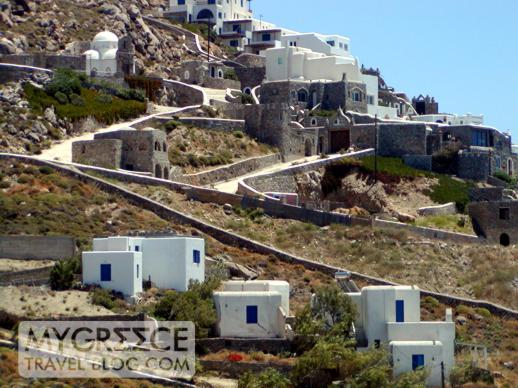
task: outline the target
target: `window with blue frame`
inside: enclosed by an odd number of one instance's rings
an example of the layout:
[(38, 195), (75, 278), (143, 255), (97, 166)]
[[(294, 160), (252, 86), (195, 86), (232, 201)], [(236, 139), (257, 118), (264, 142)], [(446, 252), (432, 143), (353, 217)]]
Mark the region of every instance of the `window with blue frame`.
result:
[(487, 132), (485, 131), (475, 130), (473, 131), (472, 132), (472, 145), (474, 146), (487, 147), (488, 145), (488, 141)]
[(193, 262), (196, 264), (200, 264), (201, 262), (201, 254), (199, 250), (193, 250)]
[(178, 5), (185, 5), (185, 0), (178, 0)]
[(417, 370), (415, 369), (423, 368), (425, 364), (424, 359), (424, 355), (422, 354), (415, 354), (417, 355), (412, 355), (412, 370)]
[(246, 306), (246, 323), (249, 324), (257, 324), (258, 322), (258, 306), (256, 305), (248, 305), (250, 306)]
[(262, 41), (270, 41), (271, 39), (271, 34), (269, 33), (265, 33), (263, 34), (262, 35)]
[(401, 323), (401, 322), (405, 322), (404, 317), (405, 313), (404, 312), (404, 300), (396, 300), (396, 306), (395, 304), (396, 312), (396, 322)]
[(101, 281), (111, 281), (111, 264), (101, 264), (100, 267), (100, 273)]
[(140, 246), (136, 245), (138, 246), (135, 246), (135, 252), (139, 252), (140, 250)]

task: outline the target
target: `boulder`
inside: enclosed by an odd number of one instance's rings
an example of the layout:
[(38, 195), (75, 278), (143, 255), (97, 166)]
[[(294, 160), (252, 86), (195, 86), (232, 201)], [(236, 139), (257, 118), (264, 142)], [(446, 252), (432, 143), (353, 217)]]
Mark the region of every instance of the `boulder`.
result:
[(452, 215), (457, 213), (457, 210), (455, 202), (451, 202), (446, 204), (437, 206), (423, 207), (419, 209), (418, 210), (418, 214), (421, 216), (431, 216), (448, 215)]
[(57, 124), (57, 119), (54, 110), (54, 108), (50, 107), (46, 109), (45, 108), (44, 115), (45, 119), (51, 123), (52, 124)]
[(362, 208), (358, 207), (353, 207), (348, 209), (344, 208), (339, 208), (334, 210), (333, 212), (335, 213), (361, 217), (369, 217), (370, 213), (366, 210)]

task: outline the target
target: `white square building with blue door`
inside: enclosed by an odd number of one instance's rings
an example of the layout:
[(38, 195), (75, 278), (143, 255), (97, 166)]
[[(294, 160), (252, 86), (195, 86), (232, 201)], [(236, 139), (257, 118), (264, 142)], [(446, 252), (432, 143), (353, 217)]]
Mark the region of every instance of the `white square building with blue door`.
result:
[[(102, 287), (121, 292), (128, 296), (133, 296), (142, 291), (142, 281), (150, 281), (157, 288), (187, 291), (191, 281), (203, 282), (205, 278), (205, 242), (203, 238), (176, 236), (174, 237), (119, 237), (99, 238), (93, 239), (93, 252), (83, 252), (83, 283), (88, 284), (98, 284)], [(134, 277), (138, 275), (138, 285)], [(130, 267), (135, 269), (130, 272)]]

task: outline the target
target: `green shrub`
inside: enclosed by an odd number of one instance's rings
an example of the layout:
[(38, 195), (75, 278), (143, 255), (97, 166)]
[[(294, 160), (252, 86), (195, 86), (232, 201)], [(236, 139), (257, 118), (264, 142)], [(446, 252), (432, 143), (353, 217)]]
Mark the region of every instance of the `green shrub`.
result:
[(58, 91), (54, 96), (59, 103), (64, 105), (65, 103), (66, 105), (69, 101), (67, 95), (62, 92)]
[(216, 321), (216, 312), (212, 296), (213, 291), (219, 286), (220, 280), (216, 280), (207, 279), (204, 283), (192, 282), (189, 287), (189, 290), (185, 292), (167, 291), (165, 295), (158, 301), (153, 310), (153, 315), (160, 319), (174, 321), (192, 321), (195, 326), (196, 334), (197, 338), (206, 338)]
[(22, 174), (18, 177), (17, 182), (20, 184), (26, 184), (30, 182), (31, 181), (31, 177), (29, 175), (25, 174)]
[(43, 166), (39, 167), (39, 172), (45, 175), (53, 174), (54, 173), (54, 169), (48, 166)]
[(113, 100), (112, 96), (108, 94), (102, 93), (103, 94), (99, 94), (98, 98), (97, 96), (97, 100), (99, 103), (106, 104), (111, 104)]
[(169, 134), (170, 132), (174, 131), (177, 127), (181, 125), (181, 122), (174, 120), (170, 120), (163, 125), (163, 130), (164, 128), (165, 132)]
[(2, 181), (4, 180), (0, 181), (0, 189), (5, 189), (10, 187), (11, 186), (10, 182), (6, 181)]
[(76, 106), (81, 107), (85, 106), (85, 100), (80, 96), (76, 94), (71, 94), (70, 96), (70, 100), (71, 104)]
[(430, 296), (426, 296), (423, 301), (424, 305), (428, 307), (435, 308), (439, 307), (440, 305), (439, 301), (435, 298)]
[(232, 68), (228, 68), (230, 69), (225, 70), (224, 75), (224, 79), (234, 80), (237, 81), (239, 80), (237, 75), (234, 69)]
[(517, 179), (511, 176), (504, 171), (500, 170), (499, 170), (494, 173), (494, 177), (499, 179), (505, 182), (511, 187), (515, 187), (517, 184)]
[(244, 93), (243, 93), (241, 97), (241, 100), (242, 104), (249, 104), (253, 105), (255, 102), (252, 96), (252, 95)]
[(58, 290), (58, 291), (70, 289), (72, 287), (74, 280), (74, 268), (70, 265), (69, 261), (57, 261), (50, 273), (50, 279), (49, 283), (52, 290)]
[(290, 381), (287, 377), (283, 375), (278, 371), (272, 368), (268, 368), (259, 374), (254, 374), (250, 372), (247, 372), (239, 379), (238, 388), (288, 388), (292, 386)]
[(48, 95), (53, 96), (60, 92), (68, 96), (72, 94), (81, 94), (81, 81), (78, 75), (74, 71), (66, 69), (59, 69), (54, 72), (53, 80), (46, 85), (45, 90)]
[(445, 175), (438, 175), (438, 184), (433, 187), (430, 193), (428, 193), (429, 197), (435, 202), (442, 204), (453, 202), (455, 203), (459, 212), (465, 212), (467, 205), (470, 201), (469, 196), (469, 191), (475, 185), (471, 182), (467, 182), (458, 180)]
[(101, 306), (106, 308), (110, 310), (114, 308), (116, 304), (115, 303), (114, 299), (115, 299), (112, 294), (111, 291), (105, 289), (99, 288), (95, 288), (91, 294), (91, 300), (92, 304)]
[(240, 139), (244, 138), (244, 133), (241, 131), (237, 130), (233, 132), (233, 136)]
[(471, 362), (467, 362), (463, 364), (455, 366), (452, 370), (450, 374), (450, 382), (452, 387), (460, 387), (470, 383), (477, 383), (494, 384), (494, 379), (490, 371), (489, 371), (475, 367)]
[(485, 318), (489, 318), (491, 317), (491, 313), (488, 309), (484, 308), (476, 308), (475, 311), (477, 314)]

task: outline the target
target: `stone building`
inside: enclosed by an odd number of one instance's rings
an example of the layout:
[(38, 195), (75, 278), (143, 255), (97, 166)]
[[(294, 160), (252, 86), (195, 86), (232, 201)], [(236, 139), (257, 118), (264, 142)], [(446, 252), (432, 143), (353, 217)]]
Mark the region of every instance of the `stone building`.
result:
[(96, 134), (94, 140), (74, 142), (72, 146), (72, 159), (74, 163), (93, 165), (109, 168), (140, 172), (146, 172), (158, 178), (169, 179), (171, 170), (170, 163), (168, 157), (168, 150), (166, 134), (162, 131), (149, 128), (142, 130), (136, 130), (129, 128), (111, 132)]
[(234, 69), (225, 65), (222, 62), (216, 61), (191, 60), (182, 62), (178, 68), (174, 69), (173, 73), (184, 83), (192, 84), (210, 88), (221, 89), (240, 89), (240, 84), (237, 78), (237, 74), (234, 78), (230, 75), (235, 75)]
[(412, 104), (415, 110), (418, 115), (422, 115), (439, 114), (439, 106), (438, 102), (436, 102), (434, 97), (420, 95), (420, 96), (412, 98)]
[(470, 215), (475, 233), (480, 237), (485, 239), (489, 242), (506, 246), (518, 244), (518, 201), (503, 201), (479, 202), (468, 204), (468, 214)]

